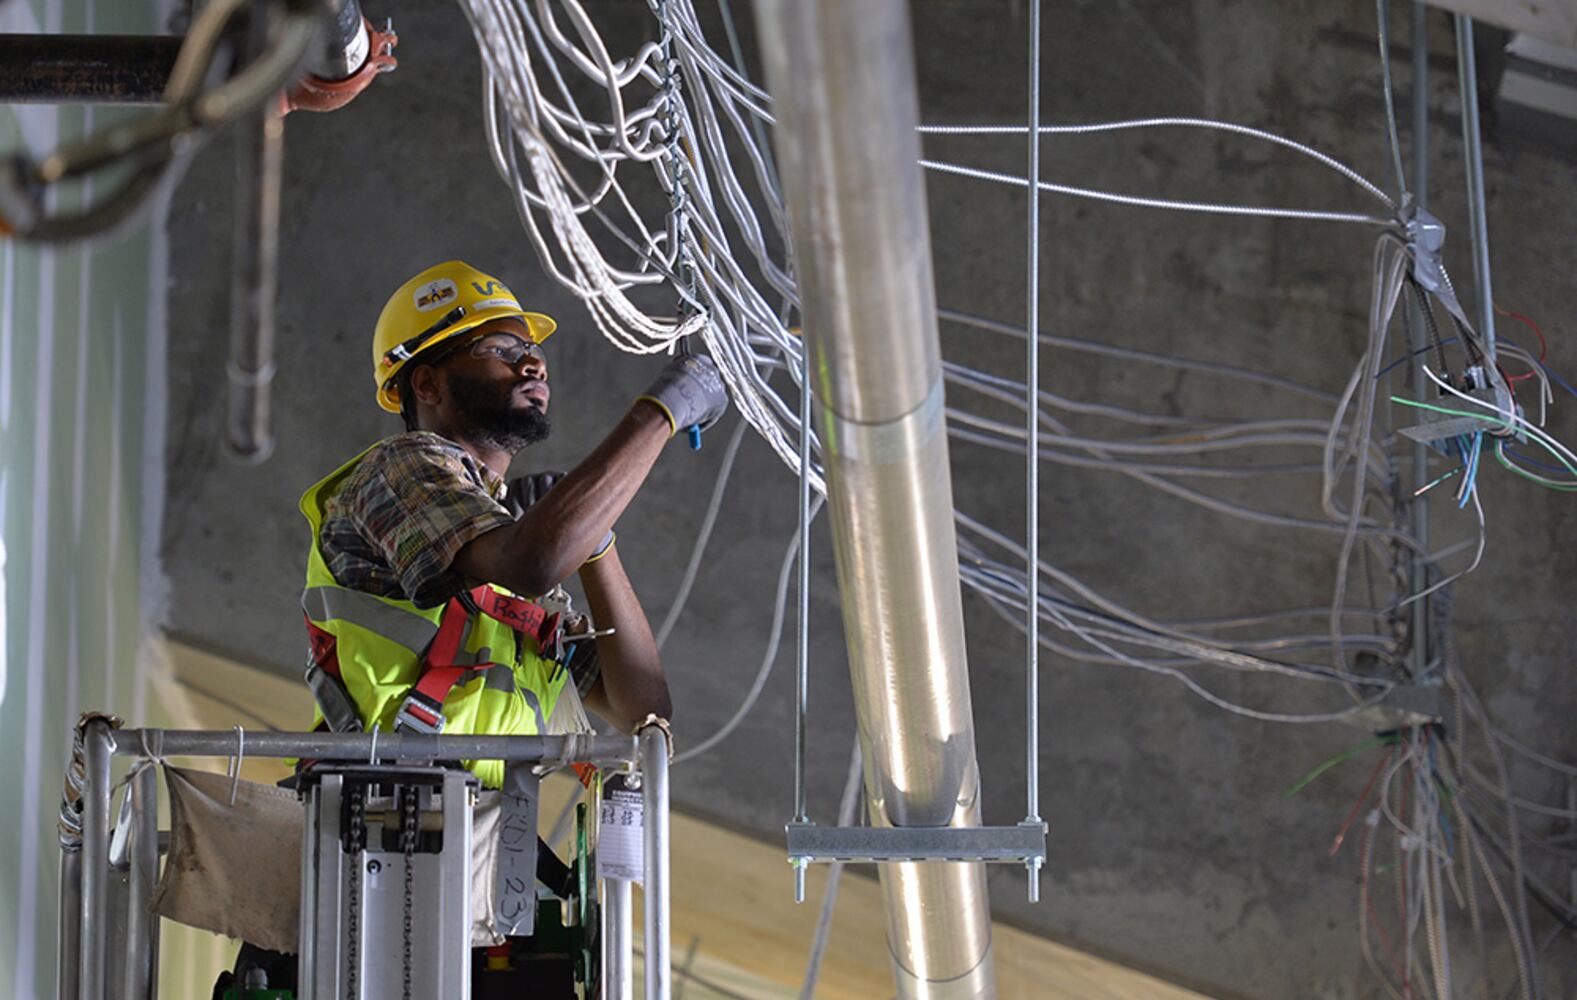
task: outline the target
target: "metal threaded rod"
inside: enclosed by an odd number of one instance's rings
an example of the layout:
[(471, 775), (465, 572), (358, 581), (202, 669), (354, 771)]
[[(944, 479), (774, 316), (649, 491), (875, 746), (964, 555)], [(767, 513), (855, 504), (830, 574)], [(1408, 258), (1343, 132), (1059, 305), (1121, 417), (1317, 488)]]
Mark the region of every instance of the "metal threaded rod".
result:
[[(1039, 541), (1039, 440), (1038, 429), (1039, 403), (1039, 192), (1040, 170), (1039, 150), (1041, 46), (1040, 42), (1041, 0), (1032, 0), (1030, 5), (1029, 156), (1028, 287), (1026, 413), (1027, 454), (1026, 543), (1027, 631), (1026, 680), (1027, 744), (1026, 777), (1027, 819), (1038, 819), (1038, 725), (1039, 602), (1038, 581)], [(1033, 899), (1037, 880), (1031, 872), (1031, 891)]]

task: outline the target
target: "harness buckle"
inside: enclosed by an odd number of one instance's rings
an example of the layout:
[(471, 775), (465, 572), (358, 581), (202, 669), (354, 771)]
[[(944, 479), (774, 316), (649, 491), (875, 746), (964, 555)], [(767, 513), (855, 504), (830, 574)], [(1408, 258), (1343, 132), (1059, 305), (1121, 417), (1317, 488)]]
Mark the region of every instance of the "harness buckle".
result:
[(396, 715), (394, 725), (395, 731), (409, 731), (431, 735), (441, 734), (446, 723), (441, 704), (413, 687), (404, 698)]

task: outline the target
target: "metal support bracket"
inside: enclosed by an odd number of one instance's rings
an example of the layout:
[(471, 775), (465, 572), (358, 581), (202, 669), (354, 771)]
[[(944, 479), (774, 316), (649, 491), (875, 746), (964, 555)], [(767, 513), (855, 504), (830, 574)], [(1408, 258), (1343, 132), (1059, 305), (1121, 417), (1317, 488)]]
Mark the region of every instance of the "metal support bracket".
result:
[(819, 827), (812, 824), (789, 824), (786, 829), (789, 863), (886, 863), (935, 861), (958, 862), (1013, 863), (1039, 866), (1045, 863), (1047, 831), (1046, 823), (1022, 822), (1014, 826), (950, 827)]

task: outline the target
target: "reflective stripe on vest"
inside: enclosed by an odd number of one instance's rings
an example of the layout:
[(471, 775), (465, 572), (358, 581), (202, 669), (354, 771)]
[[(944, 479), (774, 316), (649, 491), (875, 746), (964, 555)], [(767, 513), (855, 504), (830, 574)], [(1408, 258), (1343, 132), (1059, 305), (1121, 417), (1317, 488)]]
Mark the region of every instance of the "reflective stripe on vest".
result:
[(315, 621), (341, 620), (375, 633), (409, 650), (413, 656), (420, 657), (438, 631), (438, 626), (422, 615), (401, 608), (367, 593), (338, 586), (307, 587), (302, 594), (302, 606), (309, 619)]
[[(485, 588), (465, 594), (472, 606), (466, 608), (460, 641), (455, 644), (447, 665), (454, 669), (455, 683), (439, 694), (450, 731), (456, 733), (542, 734), (576, 731), (575, 716), (582, 716), (569, 674), (554, 660), (556, 624), (540, 606), (502, 591)], [(443, 608), (420, 608), (400, 598), (384, 598), (340, 586), (330, 569), (319, 544), (326, 508), (335, 492), (361, 461), (360, 455), (305, 492), (300, 507), (313, 531), (302, 602), (316, 654), (333, 664), (364, 728), (379, 724), (387, 731), (413, 683), (420, 680), (423, 660), (438, 634)], [(500, 787), (503, 768), (498, 761), (465, 761), (465, 765), (481, 777), (485, 787)]]

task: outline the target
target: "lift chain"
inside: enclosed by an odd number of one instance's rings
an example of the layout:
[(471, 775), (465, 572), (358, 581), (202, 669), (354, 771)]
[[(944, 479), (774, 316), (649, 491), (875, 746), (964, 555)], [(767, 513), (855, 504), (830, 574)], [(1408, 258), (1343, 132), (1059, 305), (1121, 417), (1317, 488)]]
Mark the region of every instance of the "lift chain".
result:
[(418, 828), (419, 791), (413, 787), (402, 787), (400, 800), (401, 820), (401, 846), (404, 856), (402, 950), (403, 1000), (412, 1000), (412, 974), (413, 952), (412, 944), (413, 916), (413, 867)]
[(349, 789), (349, 817), (348, 846), (350, 855), (348, 875), (348, 905), (346, 909), (347, 938), (346, 1000), (360, 1000), (358, 990), (359, 952), (359, 925), (361, 868), (364, 863), (362, 854), (366, 843), (366, 830), (364, 816), (364, 787), (353, 784)]

